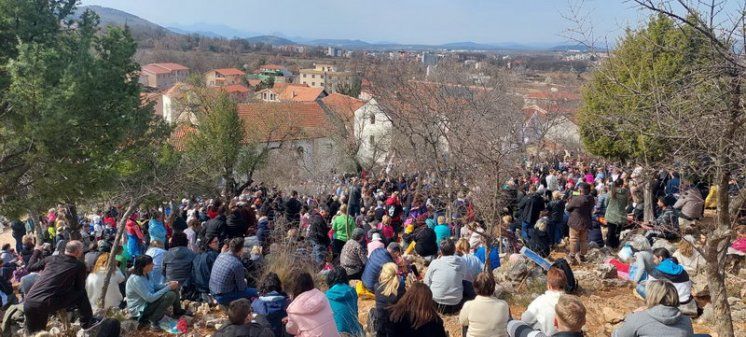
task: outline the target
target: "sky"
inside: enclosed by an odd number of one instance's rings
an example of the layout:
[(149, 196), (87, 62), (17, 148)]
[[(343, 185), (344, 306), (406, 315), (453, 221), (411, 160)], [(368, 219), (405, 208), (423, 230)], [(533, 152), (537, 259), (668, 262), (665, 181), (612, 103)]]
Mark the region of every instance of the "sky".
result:
[[(568, 43), (567, 30), (572, 24), (562, 16), (569, 13), (571, 0), (260, 0), (82, 0), (82, 5), (99, 5), (122, 10), (163, 26), (202, 24), (223, 24), (236, 29), (264, 34), (282, 34), (289, 37), (336, 39), (359, 39), (370, 42), (391, 42), (413, 44), (437, 44), (470, 41), (482, 43), (503, 43), (508, 42), (528, 44), (557, 43)], [(637, 25), (641, 12), (624, 0), (585, 0), (584, 12), (591, 12), (594, 34), (613, 40), (622, 33), (624, 27)]]

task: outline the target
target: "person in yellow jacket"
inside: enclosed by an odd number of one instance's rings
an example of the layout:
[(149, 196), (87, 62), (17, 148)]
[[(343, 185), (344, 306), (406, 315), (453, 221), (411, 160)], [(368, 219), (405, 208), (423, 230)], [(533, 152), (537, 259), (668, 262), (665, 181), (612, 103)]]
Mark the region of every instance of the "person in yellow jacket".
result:
[(710, 209), (717, 208), (718, 198), (718, 185), (712, 185), (710, 188), (709, 192), (705, 200), (705, 208)]

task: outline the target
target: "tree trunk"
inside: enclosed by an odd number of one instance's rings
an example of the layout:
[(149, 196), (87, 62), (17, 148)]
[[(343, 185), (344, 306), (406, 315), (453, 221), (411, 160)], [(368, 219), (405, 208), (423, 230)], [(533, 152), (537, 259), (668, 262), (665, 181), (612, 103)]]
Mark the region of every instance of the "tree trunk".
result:
[(78, 220), (77, 208), (75, 204), (69, 201), (66, 205), (66, 212), (68, 217), (70, 236), (70, 240), (81, 240), (82, 238), (80, 231), (81, 225)]
[(651, 176), (645, 175), (644, 190), (644, 221), (649, 222), (653, 221), (655, 217), (653, 205), (654, 205), (653, 195), (653, 191), (652, 186), (655, 180)]
[(99, 310), (104, 310), (104, 303), (107, 290), (110, 284), (111, 277), (113, 274), (116, 267), (116, 259), (114, 253), (121, 243), (127, 220), (134, 211), (139, 201), (137, 198), (131, 198), (128, 207), (120, 219), (117, 225), (117, 231), (107, 265), (107, 273), (105, 277), (100, 297), (96, 300), (98, 304)]
[(719, 317), (714, 323), (719, 337), (734, 337), (734, 330), (730, 306), (727, 299), (728, 297), (726, 290), (724, 265), (725, 253), (729, 244), (730, 230), (729, 197), (727, 189), (722, 187), (727, 186), (730, 176), (729, 174), (721, 169), (718, 173), (717, 180), (721, 187), (718, 190), (718, 209), (716, 223), (717, 228), (707, 236), (707, 240), (705, 244), (705, 259), (707, 263), (705, 270), (710, 291), (711, 301), (714, 311), (714, 317)]

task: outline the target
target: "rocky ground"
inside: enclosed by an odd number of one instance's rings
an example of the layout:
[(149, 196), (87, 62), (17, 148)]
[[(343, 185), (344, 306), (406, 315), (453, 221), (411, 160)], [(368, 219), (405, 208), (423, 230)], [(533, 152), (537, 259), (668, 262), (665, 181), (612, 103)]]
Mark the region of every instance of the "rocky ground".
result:
[[(616, 326), (630, 313), (644, 305), (643, 301), (633, 295), (631, 283), (615, 277), (617, 271), (610, 267), (603, 267), (602, 262), (611, 255), (605, 249), (592, 249), (589, 253), (587, 263), (573, 268), (580, 287), (578, 294), (588, 309), (586, 332), (586, 336), (609, 336)], [(503, 266), (496, 271), (495, 275), (500, 285), (500, 297), (509, 302), (513, 317), (519, 317), (533, 298), (545, 290), (545, 277), (539, 267), (522, 260), (512, 264), (504, 258)], [(746, 337), (746, 270), (742, 270), (741, 275), (729, 275), (727, 282), (729, 301), (732, 307), (736, 336)], [(196, 312), (195, 317), (189, 319), (189, 332), (181, 336), (211, 336), (217, 327), (225, 323), (226, 316), (217, 308), (211, 308), (194, 303), (184, 302), (185, 306)], [(711, 305), (707, 304), (707, 283), (703, 275), (694, 277), (695, 287), (694, 292), (700, 305), (704, 305), (704, 314), (694, 321), (695, 332), (715, 335), (712, 323), (718, 318), (713, 315)], [(123, 320), (123, 336), (152, 337), (171, 336), (167, 333), (152, 333), (148, 331), (136, 331), (136, 322)], [(460, 337), (461, 333), (457, 315), (443, 316), (447, 330), (452, 337)], [(360, 321), (365, 326), (368, 312), (374, 305), (374, 300), (361, 298), (359, 302)], [(53, 335), (62, 336), (75, 336), (74, 331), (65, 332), (56, 319), (51, 322)], [(0, 242), (13, 242), (7, 230), (0, 237)], [(562, 251), (553, 254), (552, 260), (565, 256)]]

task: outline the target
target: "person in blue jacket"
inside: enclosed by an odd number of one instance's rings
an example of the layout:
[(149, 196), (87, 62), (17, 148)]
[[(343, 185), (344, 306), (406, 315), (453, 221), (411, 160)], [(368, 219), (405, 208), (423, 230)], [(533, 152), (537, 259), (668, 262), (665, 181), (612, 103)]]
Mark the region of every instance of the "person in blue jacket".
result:
[(283, 318), (287, 317), (286, 311), (290, 301), (287, 295), (283, 291), (281, 281), (276, 273), (270, 272), (262, 280), (259, 285), (259, 297), (253, 301), (251, 305), (253, 313), (257, 315), (256, 320), (261, 324), (266, 325), (271, 329), (275, 336), (283, 336), (284, 327), (282, 323)]
[(375, 291), (375, 285), (378, 281), (379, 276), (383, 265), (389, 262), (394, 262), (401, 255), (402, 249), (398, 242), (392, 242), (385, 248), (379, 248), (371, 252), (362, 275), (361, 279), (365, 288), (372, 292)]
[(363, 334), (362, 327), (358, 319), (358, 297), (356, 292), (349, 284), (346, 272), (343, 268), (337, 266), (328, 273), (326, 278), (329, 288), (326, 292), (326, 296), (329, 301), (334, 317), (338, 332), (358, 336)]

